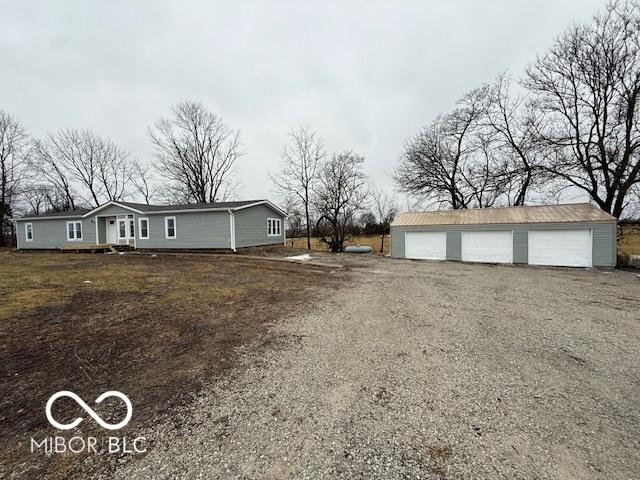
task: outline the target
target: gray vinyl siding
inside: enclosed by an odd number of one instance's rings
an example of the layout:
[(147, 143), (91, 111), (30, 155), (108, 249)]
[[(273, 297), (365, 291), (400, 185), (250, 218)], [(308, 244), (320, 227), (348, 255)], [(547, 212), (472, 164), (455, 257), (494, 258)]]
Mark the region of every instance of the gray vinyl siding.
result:
[(616, 222), (573, 222), (571, 223), (524, 224), (470, 225), (424, 226), (397, 226), (391, 228), (392, 244), (391, 256), (395, 258), (405, 258), (404, 242), (405, 232), (410, 231), (447, 231), (447, 260), (461, 260), (461, 252), (460, 231), (473, 231), (502, 230), (513, 231), (513, 263), (528, 263), (528, 231), (537, 230), (565, 230), (592, 229), (592, 263), (594, 267), (610, 267), (616, 265)]
[(390, 256), (393, 258), (405, 258), (405, 231), (406, 231), (404, 227), (391, 227), (390, 232), (391, 237), (390, 252)]
[[(153, 214), (136, 215), (136, 247), (142, 249), (227, 249), (231, 248), (229, 212), (189, 212), (185, 213)], [(165, 217), (176, 217), (176, 239), (167, 239), (165, 232)], [(139, 239), (138, 217), (149, 218), (149, 239)]]
[(616, 223), (610, 223), (608, 224), (594, 224), (592, 228), (592, 258), (593, 266), (615, 266), (617, 262), (617, 227)]
[[(95, 243), (95, 224), (92, 219), (76, 217), (77, 218), (69, 218), (26, 220), (17, 220), (16, 224), (18, 240), (18, 248), (23, 249), (55, 249), (67, 244), (77, 245), (86, 243), (91, 244)], [(81, 241), (67, 241), (67, 221), (82, 221), (82, 233), (83, 237)], [(33, 241), (27, 243), (25, 233), (25, 223), (31, 223), (33, 230)]]
[[(284, 218), (281, 213), (275, 211), (265, 205), (258, 205), (253, 207), (242, 209), (235, 211), (235, 226), (236, 248), (276, 244), (284, 244), (285, 226)], [(277, 236), (268, 236), (267, 223), (267, 218), (277, 218), (281, 220), (281, 235)]]
[(462, 257), (461, 249), (462, 241), (462, 235), (460, 230), (454, 230), (446, 229), (446, 259), (450, 261), (461, 261)]
[(513, 263), (518, 264), (528, 264), (528, 230), (513, 229)]

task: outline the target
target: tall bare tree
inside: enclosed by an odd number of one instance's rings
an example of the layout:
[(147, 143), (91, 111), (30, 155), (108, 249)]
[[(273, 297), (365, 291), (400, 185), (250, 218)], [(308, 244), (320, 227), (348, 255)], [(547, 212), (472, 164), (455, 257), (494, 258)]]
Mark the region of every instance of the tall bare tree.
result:
[(300, 126), (289, 132), (290, 144), (283, 147), (281, 156), (282, 160), (281, 171), (277, 174), (269, 176), (280, 194), (288, 198), (295, 206), (303, 209), (306, 223), (307, 248), (311, 250), (311, 200), (313, 187), (318, 180), (321, 164), (325, 156), (324, 141), (307, 126)]
[(28, 137), (25, 129), (15, 117), (4, 111), (0, 110), (0, 246), (4, 246), (8, 243), (5, 233), (10, 226), (9, 219), (12, 215), (22, 179), (26, 170), (27, 162)]
[(203, 104), (189, 101), (183, 101), (170, 108), (171, 115), (158, 121), (153, 128), (149, 127), (147, 131), (159, 162), (158, 173), (173, 182), (178, 191), (190, 202), (209, 203), (219, 201), (222, 195), (230, 196), (234, 185), (232, 177), (236, 161), (242, 154), (239, 131), (233, 131), (217, 116), (206, 109)]
[(336, 155), (322, 165), (319, 175), (318, 184), (314, 193), (314, 204), (319, 216), (317, 223), (318, 230), (322, 232), (321, 241), (327, 244), (332, 252), (341, 252), (348, 234), (348, 227), (355, 222), (356, 214), (366, 206), (369, 193), (367, 187), (367, 177), (363, 170), (364, 158), (350, 150)]
[(494, 181), (502, 186), (500, 193), (504, 195), (507, 204), (517, 206), (524, 205), (535, 190), (545, 178), (544, 172), (540, 167), (540, 150), (537, 140), (536, 133), (540, 127), (540, 115), (525, 95), (512, 93), (512, 79), (504, 72), (491, 84), (485, 86), (476, 92), (485, 98), (485, 108), (480, 123), (488, 135), (485, 154), (489, 152), (498, 158), (493, 164), (495, 169), (491, 172)]
[(478, 95), (467, 95), (459, 101), (459, 106), (451, 113), (439, 116), (429, 125), (423, 128), (416, 137), (406, 143), (400, 162), (394, 173), (395, 181), (401, 191), (427, 199), (433, 204), (446, 205), (453, 209), (468, 208), (478, 195), (479, 185), (474, 184), (478, 171), (471, 163), (478, 150), (477, 140), (473, 134), (482, 113), (483, 106)]
[(592, 23), (572, 27), (558, 38), (550, 50), (529, 67), (524, 84), (535, 96), (536, 105), (542, 117), (538, 133), (539, 140), (546, 150), (544, 169), (567, 184), (585, 192), (603, 209), (617, 217), (621, 216), (628, 202), (630, 193), (640, 180), (640, 156), (638, 152), (640, 137), (638, 106), (640, 91), (640, 7), (637, 1), (623, 1), (611, 2), (604, 12), (595, 16)]
[(137, 193), (143, 198), (144, 202), (148, 205), (157, 197), (158, 191), (158, 187), (154, 180), (153, 170), (151, 166), (143, 164), (137, 160), (132, 161), (132, 182)]
[(64, 207), (68, 209), (76, 208), (79, 200), (84, 205), (98, 206), (110, 200), (119, 200), (125, 197), (131, 178), (131, 168), (129, 154), (116, 145), (113, 141), (98, 136), (90, 130), (68, 129), (49, 134), (44, 141), (39, 140), (34, 142), (34, 162), (37, 170), (59, 193), (64, 199)]
[(398, 212), (398, 202), (394, 195), (389, 193), (383, 189), (378, 187), (373, 187), (371, 190), (371, 197), (375, 216), (377, 217), (377, 221), (381, 228), (382, 232), (381, 253), (384, 253), (384, 236), (390, 233), (390, 224), (394, 219)]

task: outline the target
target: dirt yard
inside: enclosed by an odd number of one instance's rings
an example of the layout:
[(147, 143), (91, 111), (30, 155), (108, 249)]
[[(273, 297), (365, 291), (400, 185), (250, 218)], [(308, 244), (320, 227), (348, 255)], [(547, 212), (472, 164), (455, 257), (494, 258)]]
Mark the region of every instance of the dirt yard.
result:
[[(39, 456), (30, 452), (30, 438), (54, 434), (45, 417), (44, 407), (49, 396), (61, 389), (72, 390), (89, 403), (104, 391), (117, 390), (126, 394), (135, 407), (134, 416), (126, 430), (134, 432), (152, 425), (178, 406), (189, 402), (205, 382), (212, 382), (235, 367), (235, 347), (252, 342), (257, 352), (285, 339), (268, 335), (268, 327), (285, 313), (307, 310), (313, 303), (316, 288), (327, 283), (331, 273), (294, 264), (224, 256), (198, 255), (108, 255), (2, 252), (0, 256), (0, 349), (2, 377), (0, 381), (0, 409), (1, 433), (0, 476), (64, 478), (71, 475), (78, 478), (106, 468), (101, 462), (78, 455)], [(61, 399), (57, 404), (56, 418), (72, 419), (82, 412), (72, 400)], [(115, 401), (95, 410), (107, 417), (122, 408)]]
[[(636, 478), (640, 464), (640, 304), (640, 279), (634, 273), (403, 261), (371, 256), (313, 254), (314, 264), (299, 265), (235, 256), (137, 256), (4, 254), (0, 268), (2, 304), (2, 477), (88, 477), (131, 479), (218, 478), (404, 478), (459, 479), (476, 478), (595, 479)], [(23, 443), (34, 432), (50, 432), (42, 409), (52, 391), (73, 386), (83, 398), (92, 399), (108, 388), (128, 393), (134, 406), (134, 417), (126, 431), (149, 438), (149, 453), (108, 459), (72, 455), (34, 458)], [(71, 404), (59, 417), (74, 418), (79, 408)]]

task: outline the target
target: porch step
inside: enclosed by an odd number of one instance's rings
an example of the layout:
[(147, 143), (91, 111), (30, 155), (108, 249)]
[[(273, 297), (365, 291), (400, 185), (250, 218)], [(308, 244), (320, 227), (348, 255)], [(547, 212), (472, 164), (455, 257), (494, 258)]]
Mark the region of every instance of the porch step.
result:
[(135, 249), (132, 245), (123, 245), (111, 244), (110, 247), (111, 251), (117, 252), (132, 251)]

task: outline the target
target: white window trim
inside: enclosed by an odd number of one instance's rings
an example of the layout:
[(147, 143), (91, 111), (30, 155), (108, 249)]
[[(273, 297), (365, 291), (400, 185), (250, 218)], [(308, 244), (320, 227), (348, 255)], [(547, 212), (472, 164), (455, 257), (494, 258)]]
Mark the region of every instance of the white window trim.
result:
[[(146, 240), (150, 239), (149, 222), (149, 218), (147, 217), (139, 217), (138, 220), (138, 235), (139, 239)], [(142, 234), (143, 229), (142, 228), (142, 222), (146, 220), (147, 226), (147, 235), (143, 237)]]
[[(28, 242), (33, 242), (34, 237), (33, 224), (31, 223), (25, 223), (25, 241)], [(28, 234), (28, 230), (30, 226), (31, 232), (31, 239), (29, 239)]]
[[(84, 237), (84, 233), (82, 223), (82, 221), (76, 220), (74, 221), (67, 221), (66, 224), (66, 235), (67, 241), (83, 241)], [(69, 235), (69, 228), (68, 228), (71, 223), (73, 226), (73, 230), (74, 238), (70, 238)], [(78, 229), (76, 228), (77, 224), (81, 225), (80, 229), (82, 237), (81, 238), (77, 238)]]
[[(267, 236), (272, 237), (280, 237), (282, 234), (282, 220), (279, 218), (274, 218), (270, 217), (268, 218), (267, 219)], [(272, 228), (276, 225), (278, 225), (278, 233), (271, 233), (270, 230), (270, 225), (272, 226), (271, 231), (275, 231), (275, 228)]]
[[(165, 229), (165, 238), (171, 240), (175, 240), (177, 237), (177, 224), (176, 217), (174, 216), (166, 216), (164, 217)], [(168, 221), (173, 218), (174, 228), (174, 236), (172, 236), (172, 237), (168, 235)]]

